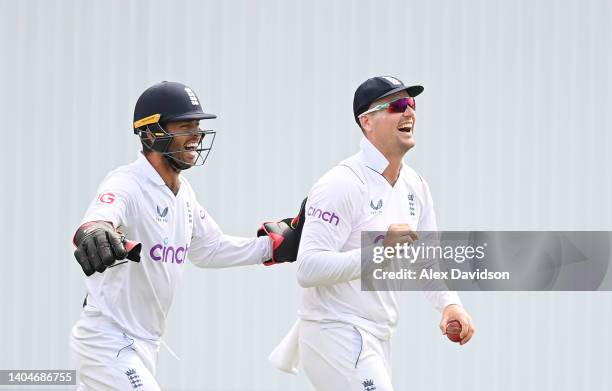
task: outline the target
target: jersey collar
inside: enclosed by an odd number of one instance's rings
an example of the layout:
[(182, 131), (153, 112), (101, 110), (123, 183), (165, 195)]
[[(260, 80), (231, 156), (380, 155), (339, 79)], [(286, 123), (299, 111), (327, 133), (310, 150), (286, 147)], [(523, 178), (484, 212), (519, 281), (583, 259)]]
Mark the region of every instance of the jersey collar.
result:
[(136, 166), (138, 170), (139, 175), (149, 180), (159, 186), (165, 186), (166, 184), (157, 171), (151, 164), (144, 155), (141, 151), (138, 152), (138, 158), (136, 162)]
[(364, 162), (367, 167), (377, 172), (382, 175), (384, 171), (389, 164), (388, 160), (385, 157), (368, 139), (364, 137), (360, 142), (360, 146)]

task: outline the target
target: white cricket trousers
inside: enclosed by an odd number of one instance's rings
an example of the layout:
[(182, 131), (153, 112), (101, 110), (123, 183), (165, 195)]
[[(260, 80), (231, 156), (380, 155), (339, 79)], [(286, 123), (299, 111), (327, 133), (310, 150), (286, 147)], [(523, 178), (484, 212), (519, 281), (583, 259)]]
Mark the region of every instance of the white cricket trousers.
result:
[(135, 338), (124, 333), (116, 323), (100, 314), (94, 315), (83, 312), (80, 318), (71, 330), (70, 343), (76, 366), (78, 391), (95, 390), (161, 390), (155, 378), (155, 371), (159, 347), (159, 343)]
[(307, 376), (317, 391), (393, 391), (391, 380), (391, 362), (390, 341), (381, 340), (366, 332), (346, 323), (322, 323), (310, 321), (302, 321), (300, 325), (299, 344), (300, 360)]

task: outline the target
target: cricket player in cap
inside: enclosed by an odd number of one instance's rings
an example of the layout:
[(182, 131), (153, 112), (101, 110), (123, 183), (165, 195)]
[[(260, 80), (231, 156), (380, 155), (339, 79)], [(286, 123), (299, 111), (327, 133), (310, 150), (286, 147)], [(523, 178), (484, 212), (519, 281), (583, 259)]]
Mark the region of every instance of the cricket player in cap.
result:
[(126, 390), (131, 389), (160, 390), (155, 378), (157, 355), (166, 324), (166, 318), (188, 261), (198, 267), (215, 268), (288, 262), (295, 261), (302, 222), (299, 217), (271, 223), (264, 223), (255, 238), (242, 238), (225, 235), (208, 212), (200, 205), (190, 184), (181, 172), (192, 167), (204, 164), (214, 141), (215, 131), (200, 129), (200, 121), (217, 117), (203, 111), (199, 98), (192, 89), (180, 83), (162, 82), (151, 87), (142, 93), (135, 105), (133, 131), (140, 139), (142, 150), (134, 162), (111, 171), (102, 182), (74, 236), (75, 256), (83, 271), (87, 290), (81, 316), (72, 329), (70, 341), (76, 359), (79, 390)]
[[(363, 133), (359, 152), (338, 164), (317, 181), (309, 193), (306, 209), (306, 218), (299, 247), (297, 279), (304, 290), (298, 314), (300, 319), (269, 358), (279, 369), (295, 373), (300, 360), (308, 378), (318, 391), (393, 390), (391, 379), (391, 337), (398, 320), (398, 307), (395, 291), (362, 291), (360, 283), (361, 273), (361, 231), (386, 231), (383, 244), (387, 246), (413, 242), (418, 236), (417, 231), (437, 231), (436, 220), (429, 187), (423, 178), (403, 162), (404, 155), (415, 146), (416, 104), (415, 97), (425, 90), (420, 86), (405, 86), (398, 78), (383, 76), (366, 80), (355, 91), (353, 106), (354, 118)], [(439, 328), (444, 333), (449, 322), (456, 320), (462, 324), (461, 344), (468, 343), (474, 332), (473, 323), (456, 293), (442, 290), (425, 292), (427, 299), (443, 313)]]

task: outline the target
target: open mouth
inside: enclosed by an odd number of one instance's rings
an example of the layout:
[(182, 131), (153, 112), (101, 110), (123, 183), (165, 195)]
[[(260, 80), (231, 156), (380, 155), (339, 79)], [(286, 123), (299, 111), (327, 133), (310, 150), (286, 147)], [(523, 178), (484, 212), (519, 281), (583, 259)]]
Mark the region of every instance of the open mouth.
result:
[(196, 151), (198, 146), (198, 143), (187, 143), (189, 144), (185, 144), (184, 149), (187, 151)]
[(399, 126), (398, 129), (400, 132), (411, 133), (413, 128), (413, 123), (404, 123)]

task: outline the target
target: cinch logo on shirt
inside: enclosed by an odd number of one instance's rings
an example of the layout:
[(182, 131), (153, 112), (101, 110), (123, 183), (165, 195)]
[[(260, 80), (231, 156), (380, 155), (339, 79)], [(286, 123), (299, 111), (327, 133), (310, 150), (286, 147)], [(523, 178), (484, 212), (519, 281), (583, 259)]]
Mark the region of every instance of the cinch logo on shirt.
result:
[(339, 223), (339, 217), (332, 212), (324, 211), (320, 209), (312, 207), (309, 207), (307, 214), (309, 216), (311, 216), (322, 219), (322, 220), (331, 223), (329, 224), (334, 224), (334, 220), (336, 227)]
[(167, 244), (168, 242), (167, 237), (162, 245), (162, 243), (155, 244), (150, 250), (149, 254), (152, 260), (160, 262), (169, 263), (181, 264), (184, 262), (186, 254), (188, 250), (188, 246), (182, 247), (176, 247)]

